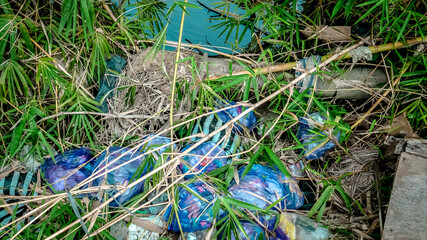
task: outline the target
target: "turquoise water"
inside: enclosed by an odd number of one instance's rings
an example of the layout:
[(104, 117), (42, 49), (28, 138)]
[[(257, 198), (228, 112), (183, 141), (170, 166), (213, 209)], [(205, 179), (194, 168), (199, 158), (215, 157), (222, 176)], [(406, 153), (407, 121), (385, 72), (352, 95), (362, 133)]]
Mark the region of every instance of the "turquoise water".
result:
[[(250, 29), (246, 32), (241, 42), (237, 46), (237, 48), (233, 48), (232, 42), (226, 42), (226, 37), (228, 33), (228, 29), (222, 36), (219, 36), (223, 30), (223, 29), (216, 30), (212, 27), (221, 21), (210, 20), (210, 17), (216, 15), (204, 8), (195, 0), (188, 0), (189, 3), (202, 7), (202, 9), (188, 8), (186, 9), (189, 14), (185, 16), (182, 42), (185, 43), (199, 44), (211, 48), (215, 48), (220, 51), (226, 53), (235, 53), (240, 51), (232, 49), (243, 49), (251, 40)], [(176, 7), (172, 13), (169, 25), (166, 34), (166, 40), (173, 41), (178, 41), (182, 12), (181, 8)], [(219, 0), (198, 0), (210, 8), (218, 8), (218, 3), (222, 2)], [(239, 8), (235, 5), (230, 6), (230, 13), (241, 15), (245, 14), (245, 11)], [(127, 14), (131, 16), (137, 12), (130, 6), (125, 7)], [(235, 41), (236, 37), (236, 29), (234, 29), (229, 37), (228, 41)], [(167, 11), (173, 5), (174, 1), (172, 0), (163, 1), (167, 4)], [(240, 26), (238, 36), (243, 32), (244, 26)], [(130, 0), (130, 4), (134, 4), (138, 0)], [(169, 47), (168, 51), (175, 48)], [(209, 55), (213, 55), (210, 52)]]

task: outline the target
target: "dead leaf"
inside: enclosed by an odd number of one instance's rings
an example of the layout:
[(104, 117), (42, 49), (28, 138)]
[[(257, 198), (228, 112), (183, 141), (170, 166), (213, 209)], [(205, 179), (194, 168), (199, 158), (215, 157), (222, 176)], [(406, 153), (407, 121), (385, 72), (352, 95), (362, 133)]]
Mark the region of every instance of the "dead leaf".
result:
[(412, 128), (406, 116), (406, 112), (394, 118), (392, 123), (390, 126), (390, 121), (386, 121), (388, 122), (382, 127), (378, 128), (379, 131), (383, 131), (388, 132), (391, 136), (403, 138), (410, 138), (417, 137), (416, 133), (415, 135)]
[(304, 35), (310, 38), (312, 38), (316, 37), (319, 39), (329, 42), (347, 42), (352, 41), (351, 36), (351, 26), (329, 26), (323, 25), (321, 26), (316, 26), (316, 28), (310, 27), (308, 27), (301, 31)]

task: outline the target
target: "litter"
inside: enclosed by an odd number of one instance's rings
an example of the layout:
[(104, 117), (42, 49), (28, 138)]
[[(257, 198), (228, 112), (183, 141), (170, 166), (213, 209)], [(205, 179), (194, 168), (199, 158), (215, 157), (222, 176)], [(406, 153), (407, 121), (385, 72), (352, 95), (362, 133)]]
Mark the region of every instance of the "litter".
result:
[(217, 198), (212, 187), (199, 181), (187, 185), (187, 188), (199, 195), (197, 196), (194, 195), (186, 189), (182, 187), (178, 188), (176, 194), (179, 194), (179, 200), (176, 214), (173, 209), (173, 205), (169, 206), (164, 216), (164, 220), (170, 222), (168, 229), (176, 232), (180, 232), (180, 228), (177, 219), (179, 217), (179, 222), (183, 232), (192, 232), (210, 228), (214, 217), (213, 214), (213, 205)]
[(211, 236), (215, 236), (216, 232), (216, 228), (210, 229), (200, 230), (192, 232), (189, 232), (183, 233), (184, 237), (182, 237), (181, 233), (178, 239), (179, 240), (197, 240), (214, 239), (218, 239)]
[[(221, 141), (219, 145), (225, 152), (227, 156), (228, 155), (238, 153), (240, 149), (239, 149), (241, 141), (239, 137), (236, 133), (232, 131), (229, 132), (225, 129), (207, 140), (216, 144)], [(214, 113), (210, 115), (197, 119), (192, 132), (192, 135), (195, 135), (199, 133), (203, 133), (207, 135), (221, 127), (224, 123), (221, 118), (216, 117)], [(192, 137), (191, 140), (193, 142), (197, 142), (202, 138), (198, 137)], [(222, 139), (225, 137), (223, 141)]]
[(264, 229), (257, 224), (246, 221), (242, 221), (240, 222), (246, 234), (246, 236), (239, 228), (237, 231), (239, 234), (240, 235), (236, 237), (234, 232), (231, 233), (231, 239), (234, 240), (242, 240), (263, 239), (261, 240), (268, 239), (265, 237), (265, 233)]
[[(177, 167), (184, 173), (188, 172), (191, 168), (195, 166), (194, 173), (207, 173), (211, 171), (221, 167), (227, 164), (227, 160), (225, 152), (218, 146), (214, 143), (210, 142), (204, 142), (191, 151), (183, 157), (181, 162)], [(185, 175), (185, 179), (189, 179), (194, 177), (194, 174)], [(181, 150), (182, 153), (192, 146), (192, 145), (188, 145)]]
[(280, 216), (279, 223), (275, 230), (277, 240), (278, 239), (301, 240), (311, 239), (309, 240), (326, 240), (332, 237), (332, 233), (328, 229), (318, 225), (315, 221), (308, 218), (302, 215), (294, 213), (288, 212), (283, 212)]
[[(177, 147), (175, 143), (171, 144), (171, 140), (170, 138), (159, 135), (154, 134), (150, 134), (143, 138), (143, 140), (145, 140), (149, 138), (153, 138), (146, 143), (141, 146), (138, 150), (143, 153), (148, 150), (151, 149), (157, 149), (157, 150), (152, 153), (156, 160), (160, 158), (160, 156), (164, 153), (169, 149), (171, 149), (172, 144), (173, 145), (173, 149), (177, 150)], [(159, 149), (156, 148), (158, 148), (164, 145), (166, 145), (165, 146)]]
[[(304, 154), (306, 159), (309, 160), (318, 159), (324, 155), (326, 151), (334, 147), (335, 143), (330, 139), (325, 145), (319, 147), (319, 145), (324, 143), (327, 138), (327, 131), (321, 131), (319, 135), (312, 131), (317, 128), (313, 121), (322, 124), (328, 119), (317, 112), (309, 115), (311, 120), (308, 120), (308, 118), (300, 118), (300, 125), (298, 130), (297, 137), (304, 146), (303, 154)], [(339, 131), (334, 135), (339, 142), (341, 132)]]
[[(239, 122), (234, 124), (234, 128), (233, 130), (240, 132), (242, 132), (244, 127), (245, 128), (251, 130), (255, 125), (257, 121), (257, 120), (253, 111), (251, 111), (237, 121)], [(225, 123), (230, 121), (231, 119), (236, 117), (244, 111), (244, 110), (241, 106), (238, 106), (231, 108), (220, 111), (215, 114)], [(223, 108), (235, 105), (237, 105), (238, 104), (232, 101), (225, 101), (217, 100), (215, 104), (216, 109), (217, 108)]]
[(126, 60), (122, 58), (119, 56), (113, 56), (111, 59), (106, 61), (106, 65), (108, 69), (107, 69), (105, 74), (101, 80), (100, 81), (100, 85), (98, 93), (95, 99), (95, 101), (99, 102), (100, 103), (100, 107), (99, 107), (102, 112), (106, 113), (108, 112), (108, 108), (107, 104), (106, 99), (111, 98), (113, 95), (112, 91), (116, 88), (116, 81), (118, 77), (115, 73), (110, 70), (112, 70), (120, 74), (126, 65)]
[[(92, 164), (90, 163), (85, 164), (85, 163), (89, 161), (92, 157), (90, 150), (83, 147), (79, 149), (74, 149), (66, 151), (62, 154), (58, 154), (53, 158), (47, 159), (41, 166), (41, 171), (44, 175), (45, 180), (51, 185), (51, 188), (58, 192), (64, 191), (72, 188), (92, 174)], [(79, 167), (84, 164), (86, 165)]]
[[(116, 167), (126, 162), (127, 164), (101, 177), (94, 179), (93, 186), (101, 186), (105, 178), (107, 184), (112, 185), (117, 184), (127, 186), (133, 179), (133, 181), (144, 175), (148, 167), (148, 163), (143, 161), (144, 157), (139, 151), (124, 147), (110, 147), (103, 151), (99, 157), (95, 159), (93, 170), (93, 174), (98, 171), (97, 176), (108, 170)], [(110, 207), (117, 207), (125, 202), (142, 191), (144, 182), (140, 182), (133, 187), (128, 189), (114, 201), (110, 202)], [(109, 193), (111, 197), (116, 194), (118, 190), (110, 190)]]
[[(128, 236), (127, 240), (155, 240), (159, 239), (160, 235), (160, 233), (152, 230), (153, 229), (146, 229), (133, 223), (136, 220), (132, 220), (132, 222), (129, 226), (128, 231)], [(148, 228), (159, 228), (164, 227), (165, 224), (160, 216), (154, 215), (150, 215), (152, 216), (138, 218), (136, 221), (143, 221), (143, 223), (147, 223)]]
[[(31, 195), (32, 191), (30, 188), (30, 183), (36, 183), (36, 178), (34, 172), (30, 171), (25, 173), (18, 171), (13, 171), (8, 173), (6, 172), (1, 172), (9, 175), (0, 180), (0, 195), (19, 196), (26, 196)], [(0, 211), (0, 227), (3, 227), (10, 223), (11, 220), (19, 217), (25, 213), (26, 204), (15, 204), (17, 205), (12, 205), (7, 208), (3, 208)], [(9, 204), (14, 203), (20, 201), (17, 199), (2, 199), (1, 204)], [(16, 229), (19, 230), (25, 222), (25, 219), (20, 221), (16, 225)], [(37, 193), (33, 192), (33, 196), (37, 196)], [(9, 211), (14, 212), (13, 217)]]
[(277, 200), (282, 199), (274, 208), (280, 209), (297, 209), (303, 205), (304, 201), (304, 197), (302, 192), (299, 188), (297, 182), (292, 179), (289, 179), (275, 167), (275, 168), (270, 167), (257, 164), (254, 164), (249, 172), (243, 177), (242, 177), (245, 167), (240, 168), (238, 172), (240, 177), (239, 184), (233, 182), (229, 190), (232, 197), (237, 200), (252, 204), (260, 208), (265, 209)]
[[(145, 209), (149, 214), (156, 215), (160, 214), (166, 207), (168, 203), (168, 195), (167, 193), (163, 193), (158, 197), (153, 200), (152, 200), (151, 205), (155, 205), (156, 206), (152, 206)], [(152, 193), (148, 195), (148, 199), (152, 199), (159, 194), (156, 192), (152, 192)]]

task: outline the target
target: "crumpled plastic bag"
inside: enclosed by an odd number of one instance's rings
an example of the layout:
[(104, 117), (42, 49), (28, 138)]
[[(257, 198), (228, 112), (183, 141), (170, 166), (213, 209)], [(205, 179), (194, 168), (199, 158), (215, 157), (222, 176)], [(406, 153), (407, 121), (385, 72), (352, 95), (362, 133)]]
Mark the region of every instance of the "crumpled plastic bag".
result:
[[(178, 149), (175, 143), (171, 144), (171, 140), (170, 138), (159, 135), (154, 134), (150, 134), (143, 138), (144, 142), (147, 139), (152, 138), (146, 143), (141, 146), (138, 150), (143, 153), (148, 150), (155, 149), (157, 150), (153, 152), (154, 156), (158, 158), (169, 149), (171, 149), (172, 145), (173, 145), (174, 150)], [(159, 149), (156, 149), (163, 145), (165, 146)]]
[(170, 223), (168, 229), (176, 232), (180, 232), (180, 230), (177, 219), (178, 216), (181, 227), (183, 232), (192, 232), (209, 228), (212, 226), (213, 214), (213, 205), (217, 198), (214, 191), (214, 188), (200, 181), (188, 184), (187, 187), (192, 191), (199, 195), (199, 197), (194, 195), (183, 187), (178, 187), (179, 200), (178, 204), (177, 216), (176, 216), (173, 206), (169, 206), (164, 216), (164, 220), (167, 221), (172, 218)]
[(237, 231), (239, 235), (239, 236), (236, 237), (234, 232), (232, 230), (231, 235), (231, 239), (234, 240), (252, 240), (267, 239), (265, 236), (265, 230), (257, 224), (249, 222), (250, 221), (242, 221), (240, 222), (246, 234), (246, 236), (238, 227)]
[[(226, 155), (231, 155), (239, 152), (241, 147), (241, 141), (239, 136), (233, 131), (227, 131), (226, 128), (209, 139), (207, 140), (214, 143), (222, 142), (218, 145), (225, 151)], [(192, 136), (199, 133), (203, 133), (207, 135), (216, 130), (225, 124), (222, 119), (218, 117), (214, 114), (210, 114), (210, 115), (197, 119), (194, 126), (192, 132)], [(197, 142), (202, 138), (198, 137), (192, 137), (191, 140), (193, 142)], [(224, 141), (222, 139), (225, 137)]]
[[(150, 158), (150, 161), (146, 163), (149, 165), (149, 170), (150, 172), (153, 168), (153, 167), (157, 161), (162, 159), (166, 162), (169, 158), (169, 156), (163, 156), (163, 155), (168, 149), (170, 153), (170, 151), (172, 144), (175, 152), (178, 150), (176, 144), (172, 143), (171, 145), (171, 140), (170, 138), (159, 135), (154, 134), (150, 134), (143, 138), (143, 141), (147, 140), (152, 137), (148, 142), (144, 143), (138, 150), (142, 153), (144, 153), (154, 149), (158, 149), (143, 157), (153, 156), (152, 157), (154, 158)], [(163, 146), (165, 147), (160, 147)]]
[[(297, 137), (302, 144), (304, 144), (303, 154), (311, 153), (304, 157), (308, 160), (318, 159), (324, 155), (326, 151), (334, 147), (335, 143), (330, 139), (326, 144), (321, 147), (317, 147), (324, 142), (327, 138), (328, 133), (325, 131), (320, 132), (321, 136), (310, 131), (317, 128), (312, 121), (319, 122), (317, 123), (323, 124), (327, 119), (326, 117), (321, 115), (321, 114), (317, 112), (310, 114), (311, 121), (306, 118), (300, 118), (300, 125), (298, 130)], [(338, 131), (334, 136), (339, 140), (341, 133)], [(317, 150), (311, 151), (316, 148)]]
[[(253, 111), (252, 111), (247, 114), (238, 120), (234, 125), (233, 131), (234, 130), (239, 132), (243, 131), (243, 128), (249, 129), (249, 130), (253, 128), (257, 122), (257, 120)], [(236, 117), (244, 111), (241, 106), (237, 106), (232, 108), (231, 108), (220, 111), (215, 114), (225, 123), (228, 122), (233, 118)], [(238, 104), (232, 101), (226, 101), (226, 102), (219, 100), (217, 100), (215, 104), (216, 109), (217, 108), (223, 108), (228, 107), (233, 105), (237, 105)]]
[[(83, 147), (79, 149), (66, 150), (63, 154), (59, 154), (54, 157), (54, 159), (51, 158), (46, 160), (40, 167), (44, 177), (54, 190), (58, 192), (67, 190), (72, 188), (84, 180), (91, 175), (92, 169), (92, 165), (90, 162), (78, 170), (79, 166), (85, 163), (91, 159), (92, 155), (89, 149)], [(66, 176), (71, 175), (67, 178), (62, 180), (61, 179), (66, 177)]]
[[(111, 59), (106, 61), (107, 70), (105, 74), (100, 81), (100, 85), (98, 93), (95, 99), (95, 101), (99, 102), (100, 104), (99, 108), (102, 112), (106, 113), (108, 112), (108, 108), (106, 100), (107, 99), (112, 97), (114, 88), (116, 88), (116, 81), (118, 77), (113, 71), (120, 73), (121, 73), (124, 68), (126, 65), (127, 61), (119, 56), (113, 56)], [(104, 101), (100, 101), (104, 99)]]
[[(204, 142), (184, 156), (182, 158), (181, 162), (177, 167), (184, 173), (188, 172), (192, 167), (196, 166), (194, 170), (195, 174), (207, 173), (223, 166), (227, 164), (226, 154), (220, 147), (215, 145), (215, 143), (209, 142)], [(189, 179), (194, 177), (194, 174), (185, 175), (185, 179)], [(192, 145), (188, 145), (181, 150), (182, 153), (192, 146)], [(201, 164), (197, 164), (200, 160)], [(208, 155), (205, 157), (203, 156)]]
[(228, 191), (234, 199), (248, 203), (256, 206), (265, 209), (274, 202), (280, 199), (283, 199), (273, 208), (282, 209), (297, 209), (303, 205), (304, 201), (304, 196), (297, 183), (295, 180), (287, 178), (276, 166), (274, 168), (257, 164), (254, 164), (249, 172), (243, 177), (242, 177), (245, 167), (239, 168), (239, 184), (233, 181)]
[[(148, 164), (143, 164), (144, 157), (138, 150), (134, 150), (126, 147), (110, 147), (101, 153), (101, 155), (95, 159), (93, 170), (94, 172), (100, 170), (96, 175), (99, 175), (110, 169), (114, 168), (126, 162), (127, 164), (107, 174), (93, 180), (93, 186), (101, 186), (106, 177), (106, 183), (110, 185), (115, 185), (117, 184), (126, 186), (131, 182), (131, 178), (134, 181), (143, 176), (144, 176), (148, 168)], [(133, 187), (128, 189), (121, 195), (109, 204), (112, 207), (118, 207), (119, 205), (124, 203), (134, 196), (142, 192), (144, 184), (144, 180)], [(119, 191), (117, 190), (110, 190), (108, 195), (113, 196)]]
[(279, 224), (277, 226), (275, 230), (276, 236), (277, 237), (273, 239), (307, 240), (305, 239), (316, 240), (326, 240), (332, 237), (332, 233), (326, 228), (319, 226), (315, 221), (308, 218), (302, 215), (294, 213), (288, 212), (283, 212), (280, 216)]

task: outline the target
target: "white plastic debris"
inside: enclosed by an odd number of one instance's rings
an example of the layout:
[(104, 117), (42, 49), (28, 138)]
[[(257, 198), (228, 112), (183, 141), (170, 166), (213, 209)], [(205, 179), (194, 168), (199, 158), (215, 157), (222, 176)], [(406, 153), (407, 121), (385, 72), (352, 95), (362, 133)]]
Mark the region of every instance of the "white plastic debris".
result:
[[(156, 240), (160, 238), (160, 233), (153, 231), (144, 228), (134, 224), (135, 223), (131, 223), (128, 229), (128, 240)], [(165, 227), (165, 225), (161, 217), (157, 215), (152, 215), (148, 217), (144, 217), (138, 218), (144, 222), (148, 223), (148, 222), (152, 224), (151, 226), (156, 227)]]
[(368, 47), (362, 46), (350, 51), (349, 54), (350, 54), (352, 58), (352, 62), (355, 63), (360, 62), (358, 61), (364, 60), (371, 61), (372, 59), (372, 52)]

